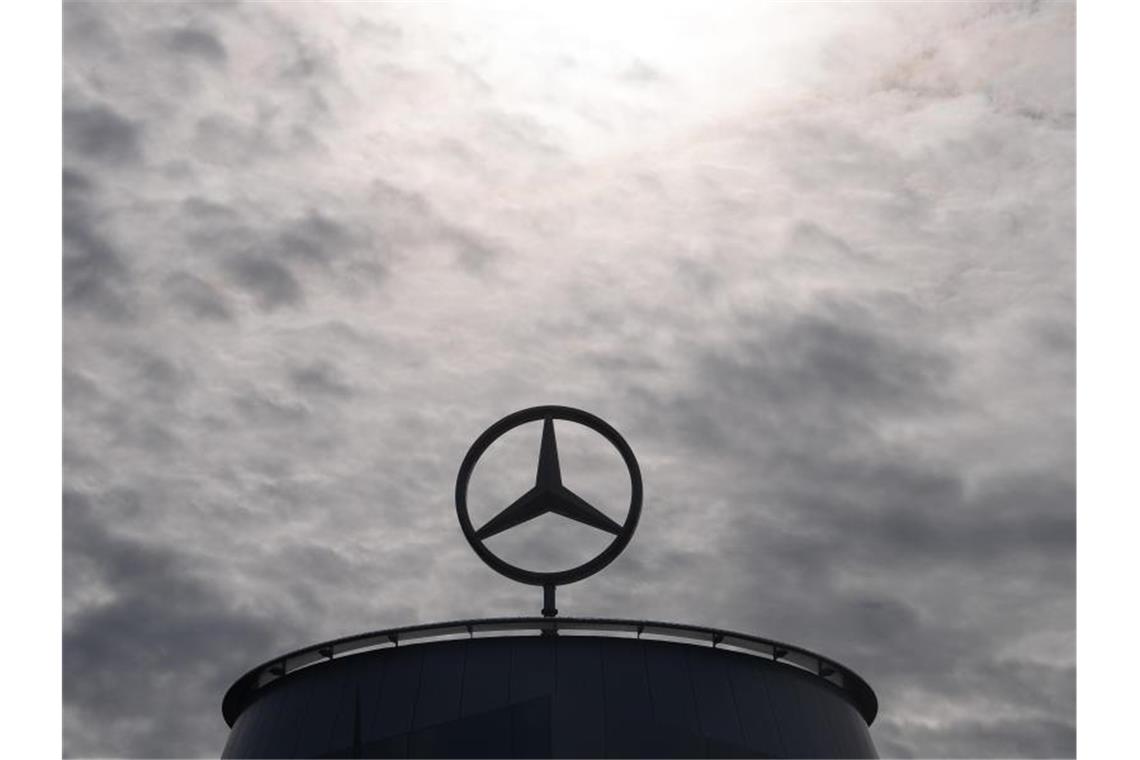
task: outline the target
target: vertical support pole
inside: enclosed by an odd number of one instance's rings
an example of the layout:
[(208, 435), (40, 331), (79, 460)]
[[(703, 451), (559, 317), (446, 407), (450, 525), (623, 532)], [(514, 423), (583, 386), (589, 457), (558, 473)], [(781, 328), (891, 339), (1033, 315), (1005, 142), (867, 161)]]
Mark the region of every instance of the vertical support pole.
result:
[(544, 606), (541, 613), (545, 617), (552, 617), (556, 616), (558, 611), (555, 606), (555, 596), (556, 586), (552, 584), (544, 584)]

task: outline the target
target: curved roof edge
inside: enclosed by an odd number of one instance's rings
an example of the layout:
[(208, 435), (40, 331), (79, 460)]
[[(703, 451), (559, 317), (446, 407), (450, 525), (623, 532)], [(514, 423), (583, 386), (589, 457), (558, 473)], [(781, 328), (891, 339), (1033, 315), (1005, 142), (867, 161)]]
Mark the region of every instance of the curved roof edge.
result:
[(821, 678), (846, 695), (870, 726), (878, 713), (878, 700), (870, 685), (856, 673), (836, 661), (800, 647), (748, 634), (700, 626), (664, 622), (601, 618), (517, 617), (462, 620), (406, 626), (353, 635), (301, 648), (258, 665), (243, 675), (227, 691), (222, 702), (222, 715), (230, 727), (260, 689), (296, 671), (324, 662), (366, 652), (412, 644), (466, 638), (484, 638), (478, 634), (554, 634), (630, 637), (698, 644), (756, 656)]

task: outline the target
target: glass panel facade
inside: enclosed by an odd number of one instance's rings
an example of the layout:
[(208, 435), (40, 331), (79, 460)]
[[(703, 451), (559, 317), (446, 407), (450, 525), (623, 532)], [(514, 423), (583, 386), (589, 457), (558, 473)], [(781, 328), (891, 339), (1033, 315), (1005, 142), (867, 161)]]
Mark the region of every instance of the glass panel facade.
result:
[(292, 674), (265, 688), (238, 717), (224, 752), (224, 757), (426, 757), (430, 756), (559, 757), (645, 756), (662, 757), (875, 757), (866, 723), (847, 695), (815, 675), (748, 655), (699, 645), (622, 638), (534, 636), (466, 639), (400, 646), (336, 659)]

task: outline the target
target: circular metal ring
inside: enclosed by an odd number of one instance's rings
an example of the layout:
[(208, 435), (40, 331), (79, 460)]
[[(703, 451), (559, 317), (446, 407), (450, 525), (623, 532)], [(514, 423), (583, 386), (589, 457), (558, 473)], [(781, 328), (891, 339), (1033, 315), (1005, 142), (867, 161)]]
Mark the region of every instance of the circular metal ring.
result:
[[(585, 411), (570, 407), (550, 405), (528, 408), (508, 415), (492, 425), (479, 436), (469, 449), (459, 469), (456, 486), (456, 504), (458, 520), (464, 535), (476, 554), (494, 570), (518, 582), (534, 585), (553, 586), (569, 584), (583, 579), (603, 569), (622, 552), (631, 539), (639, 520), (642, 501), (642, 481), (638, 463), (629, 445), (615, 429), (603, 420)], [(527, 423), (547, 419), (557, 419), (576, 423), (589, 428), (606, 438), (618, 451), (627, 466), (631, 484), (630, 507), (620, 531), (606, 548), (595, 557), (575, 567), (563, 571), (543, 572), (528, 570), (507, 562), (490, 551), (478, 537), (469, 517), (466, 497), (470, 477), (478, 460), (493, 442), (514, 428)]]

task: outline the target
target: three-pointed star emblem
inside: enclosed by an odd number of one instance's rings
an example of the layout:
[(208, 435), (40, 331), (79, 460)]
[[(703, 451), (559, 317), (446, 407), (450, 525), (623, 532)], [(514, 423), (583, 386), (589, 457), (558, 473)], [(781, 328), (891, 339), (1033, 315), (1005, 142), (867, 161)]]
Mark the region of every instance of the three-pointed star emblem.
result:
[(548, 416), (544, 421), (535, 486), (521, 496), (475, 532), (475, 537), (481, 541), (547, 513), (553, 513), (615, 535), (621, 534), (623, 527), (562, 484), (553, 420)]

